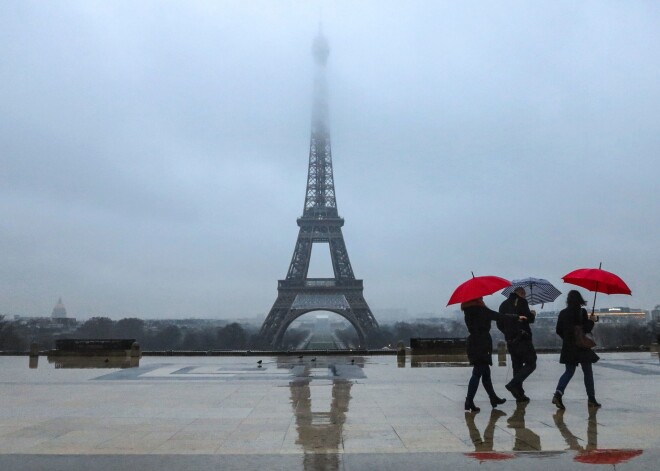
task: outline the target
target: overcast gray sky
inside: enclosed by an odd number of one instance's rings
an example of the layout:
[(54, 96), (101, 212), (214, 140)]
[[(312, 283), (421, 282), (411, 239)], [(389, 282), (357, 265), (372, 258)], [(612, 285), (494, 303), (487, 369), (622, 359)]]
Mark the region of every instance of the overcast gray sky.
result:
[[(534, 276), (549, 279), (565, 292), (572, 287), (559, 279), (574, 268), (602, 266), (626, 279), (634, 296), (599, 296), (598, 307), (620, 305), (650, 309), (660, 302), (660, 266), (658, 177), (660, 170), (660, 3), (656, 1), (437, 2), (433, 1), (215, 1), (1, 1), (0, 10), (0, 314), (48, 315), (60, 295), (72, 317), (242, 317), (267, 314), (276, 296), (276, 281), (286, 275), (298, 230), (295, 219), (302, 214), (308, 157), (313, 69), (311, 46), (320, 18), (331, 49), (328, 72), (334, 169), (339, 212), (345, 218), (344, 235), (356, 277), (364, 279), (366, 299), (373, 309), (397, 308), (442, 314), (452, 290), (473, 272), (515, 278)], [(498, 295), (485, 299), (494, 308), (503, 298)]]

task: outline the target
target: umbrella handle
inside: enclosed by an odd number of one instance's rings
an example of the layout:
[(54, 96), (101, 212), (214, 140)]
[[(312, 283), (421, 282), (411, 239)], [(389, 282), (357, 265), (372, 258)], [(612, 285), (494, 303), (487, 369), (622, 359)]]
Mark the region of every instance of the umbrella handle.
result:
[[(594, 316), (595, 306), (596, 299), (598, 286), (598, 282), (597, 280), (594, 294), (594, 300), (593, 302), (591, 316)], [(600, 262), (599, 265), (599, 271), (602, 267), (602, 262)]]
[[(597, 293), (597, 291), (595, 291), (594, 296), (594, 300), (593, 302), (591, 316), (594, 316), (595, 306), (596, 299)], [(596, 285), (596, 290), (598, 287), (598, 282)]]

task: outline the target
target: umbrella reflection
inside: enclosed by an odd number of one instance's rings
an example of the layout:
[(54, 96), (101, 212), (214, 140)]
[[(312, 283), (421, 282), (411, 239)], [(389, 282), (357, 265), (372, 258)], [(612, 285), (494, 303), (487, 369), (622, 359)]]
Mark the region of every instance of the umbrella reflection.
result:
[[(298, 437), (296, 443), (302, 446), (304, 451), (303, 466), (305, 470), (323, 470), (332, 471), (340, 469), (341, 459), (338, 453), (342, 440), (342, 431), (351, 397), (350, 393), (353, 382), (346, 380), (333, 380), (331, 388), (331, 399), (329, 412), (315, 412), (312, 408), (312, 390), (310, 386), (311, 378), (294, 380), (289, 383), (292, 407), (294, 412)], [(323, 389), (324, 385), (313, 386)]]
[(574, 458), (575, 461), (590, 464), (610, 464), (614, 465), (625, 462), (642, 454), (644, 450), (626, 449), (598, 449), (597, 436), (597, 416), (598, 409), (590, 409), (587, 428), (587, 442), (584, 446), (580, 444), (580, 439), (573, 434), (568, 428), (563, 419), (565, 410), (558, 410), (553, 416), (555, 424), (565, 440), (570, 449), (578, 452)]
[(540, 436), (535, 433), (526, 427), (525, 420), (526, 408), (528, 404), (526, 401), (521, 403), (517, 403), (515, 411), (507, 421), (508, 427), (514, 429), (515, 433), (514, 451), (541, 451), (541, 443)]
[(609, 464), (616, 465), (630, 460), (642, 454), (643, 450), (639, 449), (637, 450), (615, 449), (607, 449), (603, 450), (596, 450), (580, 453), (574, 458), (577, 462), (592, 464)]

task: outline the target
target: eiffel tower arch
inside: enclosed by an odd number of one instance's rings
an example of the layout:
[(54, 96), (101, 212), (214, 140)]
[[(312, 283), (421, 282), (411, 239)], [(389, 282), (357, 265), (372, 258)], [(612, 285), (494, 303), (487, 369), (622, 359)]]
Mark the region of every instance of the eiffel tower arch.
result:
[[(299, 232), (291, 262), (285, 279), (278, 282), (278, 296), (260, 330), (260, 336), (263, 343), (275, 348), (280, 348), (285, 331), (295, 319), (308, 312), (324, 310), (333, 312), (347, 319), (357, 332), (361, 347), (367, 347), (380, 328), (363, 295), (363, 281), (355, 278), (342, 233), (344, 221), (338, 214), (333, 173), (330, 136), (328, 128), (328, 113), (325, 77), (325, 67), (329, 53), (327, 40), (320, 33), (314, 41), (313, 52), (316, 68), (307, 182), (303, 215), (297, 221)], [(314, 243), (328, 243), (334, 278), (308, 278), (308, 274), (312, 248)]]

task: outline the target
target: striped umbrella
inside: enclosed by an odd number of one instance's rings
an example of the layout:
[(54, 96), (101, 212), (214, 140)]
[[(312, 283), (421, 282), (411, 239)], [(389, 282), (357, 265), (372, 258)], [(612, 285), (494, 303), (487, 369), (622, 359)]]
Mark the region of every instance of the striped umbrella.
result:
[(562, 293), (548, 281), (544, 279), (534, 278), (533, 277), (517, 280), (513, 280), (511, 286), (510, 286), (503, 290), (502, 294), (507, 297), (518, 287), (523, 287), (526, 292), (526, 298), (529, 304), (530, 305), (543, 304), (548, 302), (552, 302)]

